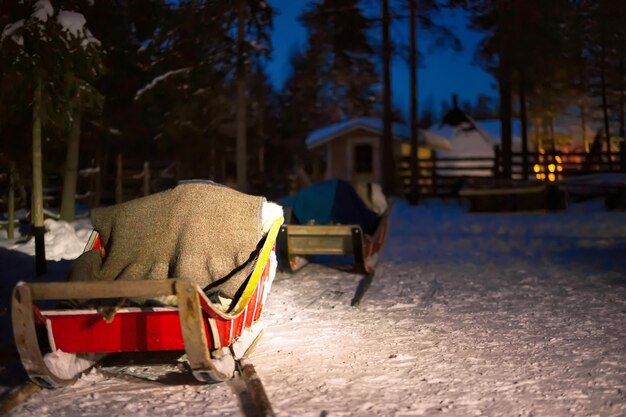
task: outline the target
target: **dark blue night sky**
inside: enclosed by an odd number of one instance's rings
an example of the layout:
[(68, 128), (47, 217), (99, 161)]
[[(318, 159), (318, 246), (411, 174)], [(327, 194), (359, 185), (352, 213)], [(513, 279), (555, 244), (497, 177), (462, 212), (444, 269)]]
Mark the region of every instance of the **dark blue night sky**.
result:
[[(478, 94), (483, 93), (495, 98), (498, 94), (494, 87), (494, 79), (477, 65), (472, 62), (475, 48), (482, 35), (467, 28), (467, 21), (462, 13), (458, 12), (447, 12), (440, 18), (447, 22), (463, 43), (464, 51), (459, 53), (442, 49), (429, 52), (428, 34), (420, 33), (420, 49), (424, 57), (419, 73), (419, 95), (422, 104), (432, 96), (435, 101), (435, 109), (439, 110), (441, 100), (449, 101), (452, 94), (457, 93), (461, 102), (468, 100), (473, 102)], [(273, 48), (272, 61), (268, 63), (268, 70), (275, 87), (280, 88), (290, 73), (289, 58), (292, 49), (305, 46), (307, 33), (297, 20), (309, 0), (268, 0), (277, 11), (274, 21)], [(398, 58), (393, 62), (392, 83), (394, 104), (406, 115), (408, 111), (409, 103), (408, 91), (409, 87), (409, 75), (407, 65), (402, 59)], [(392, 34), (394, 39), (406, 39), (408, 31), (407, 22), (395, 22)], [(373, 16), (380, 16), (378, 2), (366, 2), (366, 14)]]

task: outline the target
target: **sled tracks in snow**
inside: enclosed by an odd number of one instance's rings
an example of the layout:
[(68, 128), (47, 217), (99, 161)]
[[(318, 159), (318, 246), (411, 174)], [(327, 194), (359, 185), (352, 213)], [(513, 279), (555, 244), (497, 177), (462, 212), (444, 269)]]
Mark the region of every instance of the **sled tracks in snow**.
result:
[[(235, 370), (234, 377), (225, 382), (238, 399), (240, 409), (245, 417), (275, 417), (271, 404), (261, 380), (254, 367), (247, 357), (235, 361)], [(163, 372), (157, 372), (157, 376), (153, 375), (142, 374), (141, 369), (146, 366), (106, 366), (99, 367), (99, 371), (105, 375), (130, 381), (139, 381), (159, 386), (190, 384), (203, 384), (190, 377), (189, 371), (179, 362), (178, 366), (169, 364), (170, 370)], [(140, 369), (138, 373), (133, 371), (133, 368)]]
[[(234, 377), (226, 382), (231, 390), (237, 397), (242, 414), (247, 417), (275, 417), (274, 412), (261, 380), (254, 367), (246, 357), (236, 361), (236, 371)], [(93, 367), (106, 377), (115, 378), (132, 382), (139, 382), (155, 386), (179, 385), (188, 384), (201, 384), (196, 380), (191, 378), (188, 370), (182, 369), (182, 364), (174, 365), (170, 364), (161, 366), (169, 366), (169, 370), (159, 376), (153, 373), (144, 371), (155, 365), (118, 366), (108, 363), (106, 359), (103, 363)], [(22, 385), (14, 388), (0, 397), (0, 416), (5, 416), (12, 410), (24, 403), (32, 396), (44, 388), (29, 380)]]
[(260, 379), (253, 365), (244, 359), (237, 362), (237, 376), (228, 382), (233, 392), (239, 397), (240, 407), (246, 417), (275, 417), (271, 404)]

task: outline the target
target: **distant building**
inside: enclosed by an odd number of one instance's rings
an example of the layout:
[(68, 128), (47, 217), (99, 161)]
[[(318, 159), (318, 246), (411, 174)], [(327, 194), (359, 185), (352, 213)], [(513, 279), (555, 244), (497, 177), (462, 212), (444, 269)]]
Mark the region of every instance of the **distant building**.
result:
[[(316, 155), (316, 173), (313, 180), (329, 179), (337, 177), (351, 182), (358, 190), (369, 182), (382, 183), (380, 164), (382, 146), (381, 141), (383, 133), (383, 120), (362, 117), (327, 126), (310, 133), (306, 139), (307, 148)], [(448, 140), (431, 132), (419, 130), (418, 151), (420, 158), (428, 158), (433, 150), (450, 150), (451, 146)], [(405, 125), (395, 122), (392, 127), (394, 142), (394, 152), (397, 157), (410, 155), (410, 129)]]
[[(453, 108), (445, 114), (440, 125), (430, 129), (430, 131), (449, 140), (451, 144), (451, 150), (439, 153), (442, 158), (448, 158), (469, 159), (465, 161), (452, 161), (438, 164), (442, 166), (463, 168), (458, 170), (444, 169), (439, 170), (439, 175), (488, 176), (494, 175), (492, 169), (485, 169), (489, 159), (493, 160), (496, 146), (501, 146), (501, 123), (500, 119), (482, 120), (475, 120), (465, 112), (459, 109), (453, 97)], [(529, 121), (528, 128), (528, 152), (549, 151), (553, 148), (557, 151), (584, 150), (585, 142), (594, 134), (588, 125), (583, 129), (577, 119), (563, 115), (547, 125)], [(511, 122), (512, 141), (511, 146), (514, 153), (522, 153), (522, 132), (521, 121), (514, 118)], [(471, 158), (484, 160), (470, 161)]]
[[(483, 160), (452, 161), (439, 164), (442, 166), (463, 168), (458, 170), (441, 169), (439, 175), (488, 176), (493, 175), (493, 169), (484, 167), (490, 164), (489, 160), (493, 161), (495, 154), (495, 146), (500, 145), (501, 139), (500, 131), (501, 127), (500, 120), (489, 120), (475, 121), (465, 112), (455, 107), (444, 116), (441, 125), (431, 128), (430, 131), (449, 140), (452, 149), (438, 153), (443, 158), (475, 159), (482, 158)], [(521, 128), (519, 120), (512, 120), (512, 147), (514, 152), (521, 152)]]
[[(528, 146), (531, 151), (540, 148), (547, 150), (554, 148), (558, 151), (570, 149), (587, 149), (600, 126), (595, 122), (582, 118), (579, 112), (575, 107), (551, 118), (529, 117), (527, 121), (528, 137)], [(484, 141), (490, 145), (500, 144), (501, 132), (501, 123), (499, 119), (475, 120), (468, 114), (458, 107), (456, 96), (452, 96), (453, 107), (443, 116), (440, 126), (431, 130), (441, 134), (449, 139), (452, 138), (450, 131), (455, 135), (462, 135), (475, 129), (482, 137)], [(513, 151), (521, 150), (521, 121), (517, 119), (512, 119), (512, 139)]]

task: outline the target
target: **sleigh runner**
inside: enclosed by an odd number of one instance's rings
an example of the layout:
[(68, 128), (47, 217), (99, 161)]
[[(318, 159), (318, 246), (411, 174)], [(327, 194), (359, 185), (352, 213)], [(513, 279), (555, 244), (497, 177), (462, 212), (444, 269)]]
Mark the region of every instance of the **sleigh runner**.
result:
[[(258, 255), (250, 272), (233, 299), (226, 303), (205, 293), (206, 289), (187, 279), (132, 280), (31, 283), (20, 282), (14, 289), (12, 301), (12, 315), (14, 336), (22, 363), (31, 379), (40, 386), (51, 388), (71, 384), (86, 366), (70, 374), (53, 370), (44, 356), (45, 351), (76, 355), (78, 363), (84, 355), (100, 357), (110, 353), (131, 352), (184, 351), (193, 377), (204, 382), (220, 382), (234, 377), (236, 362), (246, 356), (255, 345), (262, 331), (259, 320), (276, 272), (276, 238), (283, 220), (281, 216), (274, 220), (259, 244)], [(126, 306), (110, 309), (110, 301), (122, 299), (168, 299), (167, 306)], [(49, 300), (89, 301), (90, 308), (61, 308), (45, 309), (40, 305)], [(94, 231), (85, 251), (97, 251), (103, 258), (106, 254), (99, 235)]]

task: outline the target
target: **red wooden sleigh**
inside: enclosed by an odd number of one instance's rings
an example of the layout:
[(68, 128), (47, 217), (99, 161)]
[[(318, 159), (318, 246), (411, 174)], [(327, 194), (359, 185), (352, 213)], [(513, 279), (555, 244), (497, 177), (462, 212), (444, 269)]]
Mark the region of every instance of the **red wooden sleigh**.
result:
[[(19, 282), (13, 291), (12, 306), (13, 330), (17, 347), (24, 367), (33, 381), (44, 387), (57, 387), (73, 383), (78, 375), (69, 377), (56, 375), (46, 364), (41, 348), (48, 346), (52, 352), (59, 350), (71, 354), (156, 351), (185, 351), (190, 369), (196, 379), (206, 382), (224, 381), (233, 377), (236, 361), (247, 355), (257, 342), (262, 330), (259, 319), (273, 280), (276, 268), (275, 242), (283, 218), (275, 221), (266, 236), (253, 271), (240, 291), (238, 297), (226, 308), (210, 300), (201, 289), (188, 281), (179, 279), (133, 281), (101, 281), (38, 283)], [(37, 302), (49, 300), (80, 300), (165, 297), (176, 296), (177, 306), (157, 307), (124, 307), (109, 316), (96, 309), (39, 309)], [(94, 232), (86, 248), (103, 251), (98, 234)]]

